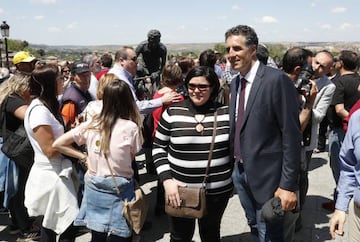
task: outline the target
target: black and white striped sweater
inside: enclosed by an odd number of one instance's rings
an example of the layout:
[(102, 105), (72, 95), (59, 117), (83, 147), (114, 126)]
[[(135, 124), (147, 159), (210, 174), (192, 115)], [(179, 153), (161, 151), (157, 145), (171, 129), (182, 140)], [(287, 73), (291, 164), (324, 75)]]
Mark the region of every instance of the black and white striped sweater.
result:
[[(153, 157), (155, 165), (161, 181), (172, 178), (185, 183), (190, 187), (201, 187), (205, 174), (212, 137), (214, 121), (214, 114), (215, 108), (213, 103), (200, 108), (194, 107), (189, 99), (182, 102), (171, 106), (162, 115), (155, 137), (153, 145)], [(217, 194), (229, 191), (233, 187), (231, 178), (232, 166), (229, 151), (229, 115), (227, 106), (217, 106), (217, 130), (209, 175), (206, 186), (208, 194)], [(195, 114), (205, 114), (205, 119), (201, 122), (204, 127), (204, 132), (198, 133), (195, 128), (198, 122), (195, 118)]]

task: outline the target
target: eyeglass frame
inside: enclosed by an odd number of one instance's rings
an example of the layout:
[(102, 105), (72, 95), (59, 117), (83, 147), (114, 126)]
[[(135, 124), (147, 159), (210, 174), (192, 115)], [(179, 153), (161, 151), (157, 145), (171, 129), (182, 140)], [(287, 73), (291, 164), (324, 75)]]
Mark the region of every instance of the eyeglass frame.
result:
[(199, 91), (203, 92), (206, 91), (212, 87), (211, 85), (207, 84), (198, 84), (188, 83), (187, 87), (188, 87), (189, 90), (195, 91), (196, 89), (196, 87)]

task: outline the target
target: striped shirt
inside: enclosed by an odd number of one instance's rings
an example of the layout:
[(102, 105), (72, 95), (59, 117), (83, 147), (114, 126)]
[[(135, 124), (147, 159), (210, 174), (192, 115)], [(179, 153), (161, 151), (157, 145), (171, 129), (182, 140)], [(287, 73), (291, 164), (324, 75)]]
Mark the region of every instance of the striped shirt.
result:
[[(214, 121), (214, 115), (215, 107), (212, 105), (205, 107), (197, 108), (192, 105), (191, 101), (187, 100), (171, 106), (163, 112), (155, 137), (153, 145), (153, 157), (155, 165), (161, 181), (173, 178), (186, 184), (190, 187), (201, 187), (205, 175), (212, 138)], [(227, 106), (219, 106), (217, 109), (217, 126), (213, 154), (206, 186), (208, 194), (220, 194), (232, 190), (233, 187), (231, 178), (232, 164), (229, 153), (229, 115)], [(201, 123), (205, 129), (201, 132), (197, 132), (195, 128), (200, 122), (195, 119), (195, 114), (204, 114), (205, 116)]]

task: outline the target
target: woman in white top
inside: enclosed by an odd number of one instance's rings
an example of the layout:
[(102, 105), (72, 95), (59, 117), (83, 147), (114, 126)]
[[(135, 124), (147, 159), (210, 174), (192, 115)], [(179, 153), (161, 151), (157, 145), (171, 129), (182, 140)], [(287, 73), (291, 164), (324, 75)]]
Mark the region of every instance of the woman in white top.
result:
[[(100, 114), (96, 114), (92, 119), (82, 123), (78, 126), (60, 137), (54, 142), (53, 147), (62, 153), (79, 159), (87, 162), (88, 170), (85, 176), (85, 190), (79, 214), (75, 221), (75, 225), (85, 225), (92, 231), (92, 241), (121, 241), (131, 242), (132, 232), (122, 214), (122, 201), (127, 200), (132, 200), (134, 197), (134, 188), (133, 171), (131, 164), (136, 154), (141, 148), (142, 139), (141, 134), (141, 117), (129, 87), (123, 80), (115, 79), (104, 87), (103, 102), (103, 107)], [(88, 157), (71, 146), (74, 141), (79, 145), (87, 144)], [(114, 187), (115, 185), (109, 168), (107, 163), (108, 161), (114, 173), (114, 177), (120, 191), (120, 197), (117, 193)]]
[(66, 159), (56, 150), (51, 146), (55, 139), (64, 133), (64, 126), (57, 99), (57, 94), (62, 92), (62, 80), (58, 69), (56, 65), (46, 64), (38, 64), (32, 74), (30, 81), (30, 90), (31, 94), (34, 98), (26, 111), (24, 122), (25, 128), (35, 154), (34, 163), (31, 169), (25, 188), (25, 205), (30, 216), (43, 216), (41, 232), (41, 241), (56, 242), (56, 236), (60, 233), (60, 241), (75, 241), (76, 230), (71, 226), (79, 211), (74, 183), (72, 177), (72, 163)]

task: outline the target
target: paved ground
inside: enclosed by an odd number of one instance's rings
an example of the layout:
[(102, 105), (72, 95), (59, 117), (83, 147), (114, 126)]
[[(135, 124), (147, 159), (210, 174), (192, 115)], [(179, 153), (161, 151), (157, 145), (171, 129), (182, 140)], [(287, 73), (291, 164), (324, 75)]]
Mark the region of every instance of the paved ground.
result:
[[(303, 220), (303, 229), (296, 234), (295, 242), (307, 242), (330, 241), (329, 228), (329, 219), (331, 213), (321, 208), (321, 203), (328, 201), (332, 198), (333, 189), (335, 185), (331, 175), (331, 171), (329, 167), (327, 153), (321, 153), (319, 154), (314, 154), (310, 169), (309, 175), (310, 185), (306, 204), (302, 214)], [(141, 236), (141, 242), (165, 242), (169, 241), (169, 232), (166, 216), (155, 217), (153, 211), (154, 211), (156, 192), (156, 177), (144, 174), (145, 169), (141, 169), (141, 173), (142, 186), (150, 203), (150, 211), (149, 218), (152, 222), (152, 228), (143, 232)], [(224, 215), (221, 228), (222, 242), (229, 242), (250, 241), (249, 232), (244, 215), (243, 210), (239, 202), (236, 193), (230, 200)], [(16, 241), (16, 236), (9, 236), (5, 228), (9, 221), (6, 215), (0, 215), (0, 241)], [(76, 242), (85, 242), (90, 241), (90, 236), (88, 232), (87, 234), (77, 237)], [(194, 242), (200, 242), (197, 229), (194, 236)], [(341, 238), (335, 241), (346, 241)]]

